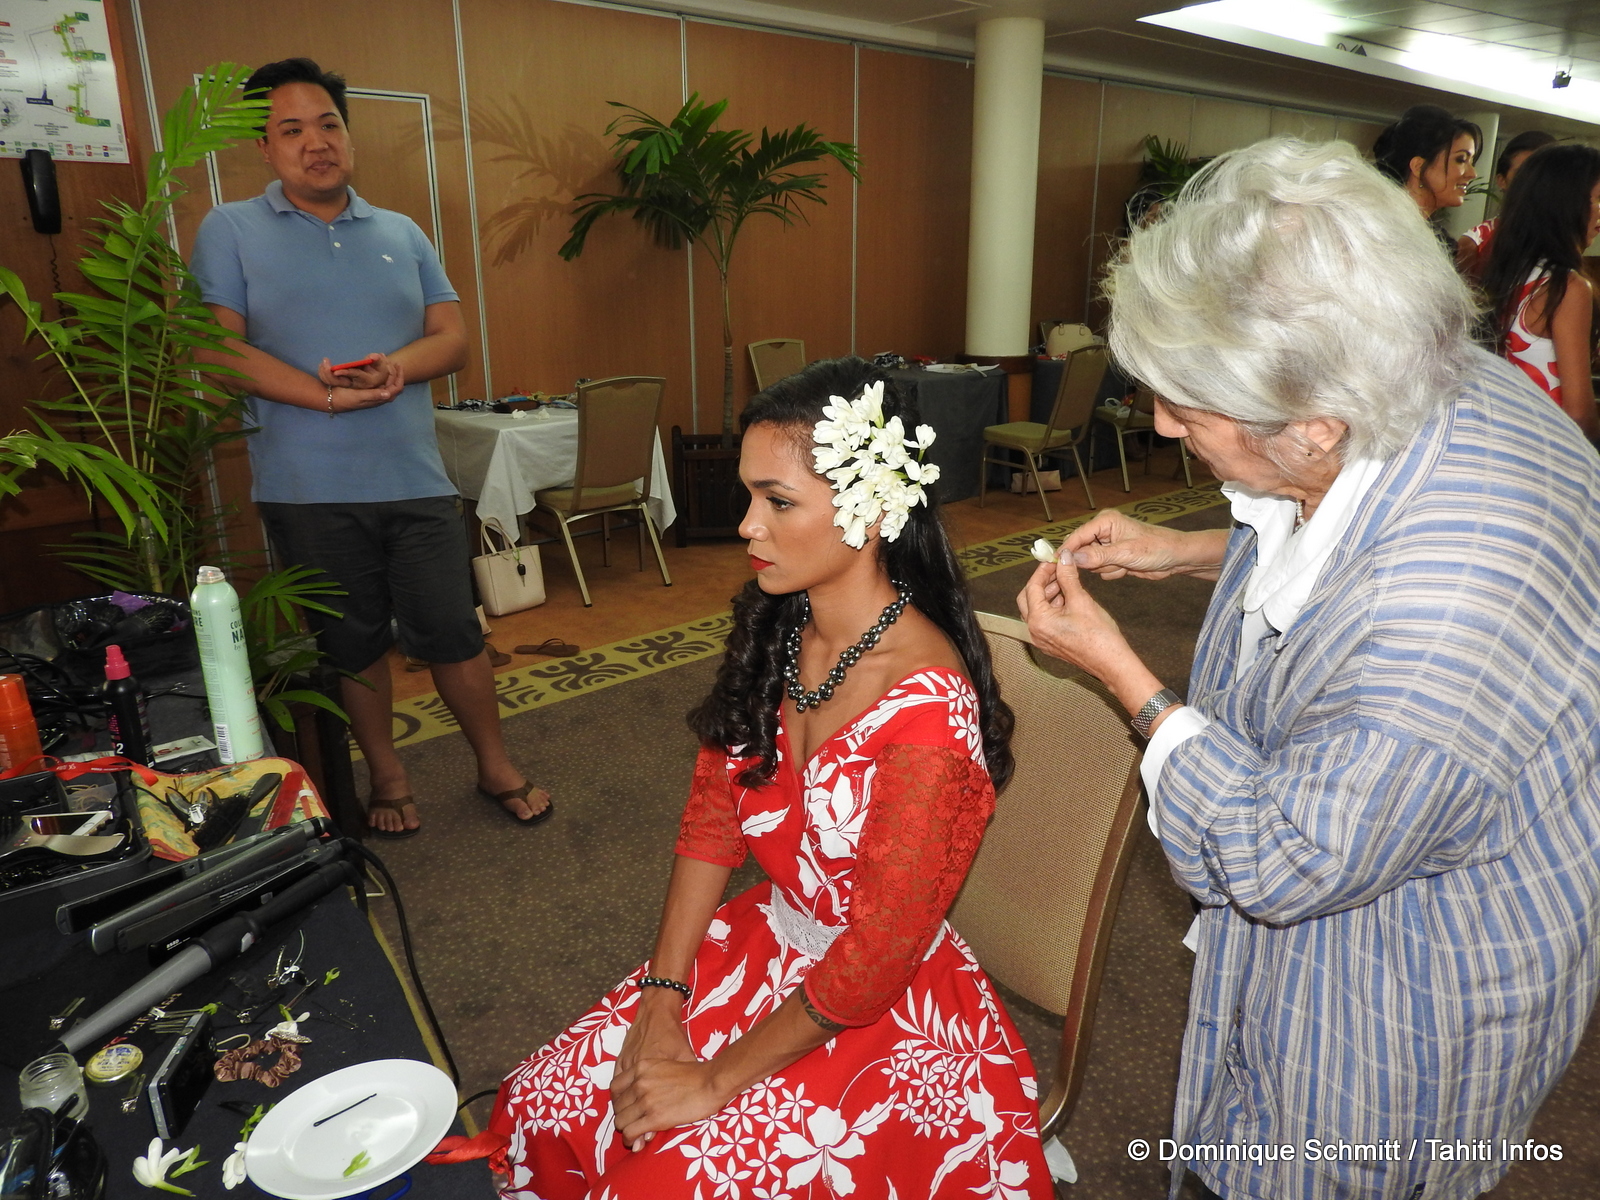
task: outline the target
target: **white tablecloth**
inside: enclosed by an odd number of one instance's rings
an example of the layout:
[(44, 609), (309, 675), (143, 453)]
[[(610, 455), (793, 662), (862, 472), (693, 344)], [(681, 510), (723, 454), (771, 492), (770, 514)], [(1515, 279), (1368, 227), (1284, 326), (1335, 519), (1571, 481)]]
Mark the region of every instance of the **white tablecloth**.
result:
[[(461, 495), (476, 502), (479, 520), (497, 517), (508, 531), (516, 531), (518, 516), (533, 510), (535, 491), (572, 485), (577, 457), (578, 417), (576, 410), (548, 409), (530, 410), (525, 417), (485, 412), (435, 411), (435, 428), (444, 468)], [(660, 531), (676, 518), (659, 432), (655, 440), (652, 471), (647, 490), (649, 512)]]

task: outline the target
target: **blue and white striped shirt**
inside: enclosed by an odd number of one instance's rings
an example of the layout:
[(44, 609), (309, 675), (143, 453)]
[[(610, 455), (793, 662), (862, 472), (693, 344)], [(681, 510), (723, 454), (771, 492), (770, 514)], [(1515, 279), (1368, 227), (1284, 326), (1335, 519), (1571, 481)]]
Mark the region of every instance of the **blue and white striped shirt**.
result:
[[(1200, 640), (1189, 698), (1213, 723), (1171, 752), (1156, 792), (1161, 840), (1177, 880), (1204, 904), (1174, 1123), (1179, 1144), (1239, 1147), (1292, 1144), (1292, 1162), (1202, 1161), (1194, 1169), (1231, 1200), (1450, 1200), (1480, 1195), (1506, 1172), (1500, 1139), (1519, 1140), (1573, 1054), (1600, 986), (1600, 551), (1600, 462), (1569, 419), (1507, 364), (1476, 350), (1463, 394), (1387, 464), (1290, 629), (1267, 637), (1249, 666), (1239, 666), (1240, 597), (1254, 561), (1254, 532), (1236, 527)], [(1307, 1141), (1366, 1148), (1308, 1161)]]

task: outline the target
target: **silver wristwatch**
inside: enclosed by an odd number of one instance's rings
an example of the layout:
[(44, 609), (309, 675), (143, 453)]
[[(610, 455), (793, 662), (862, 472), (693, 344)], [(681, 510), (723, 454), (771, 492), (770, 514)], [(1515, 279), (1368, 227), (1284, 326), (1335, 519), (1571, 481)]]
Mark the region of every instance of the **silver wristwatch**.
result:
[(1171, 689), (1162, 689), (1149, 699), (1132, 718), (1131, 724), (1135, 731), (1147, 740), (1151, 735), (1151, 725), (1160, 714), (1170, 707), (1183, 704), (1184, 700)]

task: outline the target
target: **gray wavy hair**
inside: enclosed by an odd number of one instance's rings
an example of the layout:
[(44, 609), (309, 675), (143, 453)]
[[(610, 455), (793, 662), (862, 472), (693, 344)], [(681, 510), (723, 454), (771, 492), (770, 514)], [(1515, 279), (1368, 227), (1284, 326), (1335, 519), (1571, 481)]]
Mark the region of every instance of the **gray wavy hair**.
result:
[(1355, 457), (1388, 458), (1455, 396), (1466, 368), (1476, 304), (1412, 200), (1344, 143), (1276, 138), (1221, 156), (1196, 175), (1154, 223), (1133, 233), (1108, 271), (1105, 291), (1112, 303), (1108, 342), (1118, 364), (1169, 402), (1234, 418), (1258, 438), (1271, 440), (1291, 421), (1322, 417), (1340, 420), (1350, 428), (1343, 448)]

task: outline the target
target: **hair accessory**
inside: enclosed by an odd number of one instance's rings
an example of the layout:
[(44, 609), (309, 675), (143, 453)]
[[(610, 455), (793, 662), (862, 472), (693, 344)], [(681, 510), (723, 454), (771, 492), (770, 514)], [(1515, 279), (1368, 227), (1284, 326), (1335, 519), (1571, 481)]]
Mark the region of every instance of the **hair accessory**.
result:
[[(922, 461), (937, 435), (931, 425), (918, 425), (914, 439), (907, 439), (899, 416), (884, 419), (882, 412), (883, 382), (875, 380), (855, 400), (833, 395), (824, 410), (825, 419), (815, 425), (813, 455), (818, 473), (830, 479), (837, 494), (832, 503), (839, 511), (832, 522), (844, 530), (842, 541), (858, 550), (865, 545), (867, 527), (881, 519), (880, 532), (885, 541), (894, 541), (904, 527), (911, 507), (926, 502), (925, 487), (939, 480), (939, 466)], [(914, 459), (907, 450), (917, 451)]]
[(659, 987), (678, 991), (687, 999), (692, 997), (692, 992), (688, 985), (674, 980), (646, 975), (637, 981), (637, 986), (642, 989), (646, 987)]
[(783, 672), (787, 696), (796, 703), (797, 711), (802, 713), (830, 699), (834, 691), (843, 680), (849, 668), (876, 645), (882, 635), (897, 619), (911, 598), (910, 590), (903, 584), (895, 583), (898, 593), (897, 599), (886, 606), (877, 621), (856, 643), (845, 650), (822, 684), (812, 691), (804, 690), (799, 681), (798, 657), (800, 653), (802, 631), (810, 619), (809, 597), (802, 597), (803, 608), (800, 618), (790, 630), (786, 640), (786, 661)]
[[(302, 1064), (299, 1049), (295, 1043), (282, 1038), (268, 1036), (229, 1051), (216, 1060), (212, 1071), (219, 1082), (253, 1079), (270, 1088), (276, 1087), (289, 1075), (299, 1070)], [(274, 1053), (279, 1057), (269, 1066), (263, 1065), (259, 1060)]]

